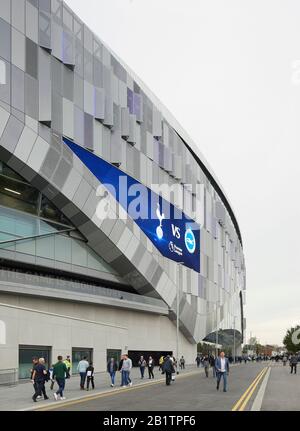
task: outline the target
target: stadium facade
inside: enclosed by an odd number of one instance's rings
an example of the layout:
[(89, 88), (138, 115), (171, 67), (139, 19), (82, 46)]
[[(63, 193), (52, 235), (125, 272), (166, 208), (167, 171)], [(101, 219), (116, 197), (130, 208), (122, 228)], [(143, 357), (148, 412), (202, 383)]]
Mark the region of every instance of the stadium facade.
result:
[[(28, 377), (32, 355), (44, 356), (49, 364), (59, 355), (72, 354), (74, 370), (78, 361), (84, 354), (92, 358), (98, 371), (105, 370), (107, 357), (129, 351), (135, 358), (140, 352), (156, 355), (176, 351), (176, 318), (179, 318), (179, 356), (184, 355), (187, 362), (194, 363), (198, 342), (205, 340), (230, 345), (235, 333), (237, 348), (242, 343), (245, 326), (243, 308), (245, 289), (245, 267), (240, 229), (227, 197), (215, 175), (196, 145), (163, 105), (128, 67), (60, 0), (1, 0), (0, 17), (0, 383)], [(137, 212), (153, 191), (155, 209), (150, 217), (134, 217), (133, 208)], [(133, 189), (143, 186), (145, 193), (134, 196)], [(170, 215), (166, 214), (165, 203), (170, 205)], [(134, 200), (139, 195), (139, 205)]]

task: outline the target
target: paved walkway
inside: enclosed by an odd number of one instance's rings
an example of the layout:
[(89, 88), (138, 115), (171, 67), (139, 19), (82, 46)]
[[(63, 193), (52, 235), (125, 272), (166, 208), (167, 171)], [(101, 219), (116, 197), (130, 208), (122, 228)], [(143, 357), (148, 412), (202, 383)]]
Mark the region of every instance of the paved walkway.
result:
[[(39, 408), (53, 403), (53, 394), (54, 390), (50, 392), (50, 384), (46, 382), (46, 391), (50, 399), (49, 401), (39, 400), (34, 404), (32, 400), (33, 390), (32, 383), (27, 381), (28, 382), (22, 382), (15, 386), (9, 387), (6, 386), (0, 387), (0, 411), (5, 411), (28, 410)], [(79, 387), (79, 376), (75, 375), (70, 378), (72, 379), (66, 380), (66, 386), (65, 395), (68, 401), (80, 399), (92, 395), (110, 392), (116, 392), (124, 389), (120, 389), (120, 373), (118, 372), (116, 376), (116, 386), (113, 388), (110, 387), (110, 378), (107, 372), (95, 373), (95, 390), (85, 391), (81, 391)], [(132, 382), (134, 386), (147, 385), (151, 384), (154, 380), (149, 380), (147, 370), (145, 372), (145, 377), (142, 381), (140, 377), (140, 373), (138, 368), (134, 368), (131, 373)], [(198, 368), (194, 365), (190, 366), (187, 366), (185, 370), (179, 372), (181, 374), (194, 373), (198, 374), (204, 372), (203, 368)], [(154, 371), (155, 381), (164, 380), (164, 378), (156, 367)], [(57, 389), (56, 383), (53, 389)]]
[(297, 367), (297, 374), (291, 374), (289, 365), (283, 366), (281, 362), (272, 365), (270, 375), (266, 385), (265, 392), (264, 392), (260, 410), (265, 411), (300, 411), (300, 362)]

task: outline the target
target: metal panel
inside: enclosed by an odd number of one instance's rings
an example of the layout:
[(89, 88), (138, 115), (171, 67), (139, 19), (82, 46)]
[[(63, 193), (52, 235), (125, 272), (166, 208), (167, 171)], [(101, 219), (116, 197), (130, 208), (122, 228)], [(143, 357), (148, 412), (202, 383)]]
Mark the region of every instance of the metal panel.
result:
[(51, 58), (49, 54), (43, 49), (39, 48), (39, 57), (38, 55), (39, 63), (39, 68), (38, 66), (39, 74), (39, 121), (49, 125), (51, 124), (52, 115), (52, 111), (51, 78)]

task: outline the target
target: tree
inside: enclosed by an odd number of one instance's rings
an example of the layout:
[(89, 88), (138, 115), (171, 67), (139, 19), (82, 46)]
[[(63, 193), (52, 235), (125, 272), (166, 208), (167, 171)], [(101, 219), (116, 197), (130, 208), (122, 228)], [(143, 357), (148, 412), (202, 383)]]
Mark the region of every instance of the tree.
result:
[(214, 347), (204, 342), (205, 343), (198, 343), (197, 346), (197, 352), (200, 353), (207, 355), (205, 354), (210, 354), (214, 349)]
[(297, 325), (296, 327), (288, 329), (285, 336), (283, 340), (283, 343), (289, 353), (297, 353), (300, 349), (300, 325)]

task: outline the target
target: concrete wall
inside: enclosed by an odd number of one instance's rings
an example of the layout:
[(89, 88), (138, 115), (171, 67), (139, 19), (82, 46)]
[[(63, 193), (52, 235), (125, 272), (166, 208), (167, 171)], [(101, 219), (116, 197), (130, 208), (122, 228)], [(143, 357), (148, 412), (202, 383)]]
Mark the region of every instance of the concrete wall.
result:
[[(27, 345), (47, 346), (52, 347), (52, 359), (60, 354), (64, 355), (72, 353), (72, 347), (92, 348), (95, 367), (98, 371), (104, 371), (106, 364), (106, 349), (137, 350), (162, 350), (167, 351), (176, 349), (176, 328), (166, 316), (161, 316), (143, 312), (120, 310), (109, 307), (52, 300), (30, 297), (0, 294), (0, 319), (6, 325), (6, 344), (0, 344), (0, 370), (18, 368), (18, 345)], [(179, 354), (184, 355), (188, 363), (193, 363), (196, 355), (196, 344), (191, 344), (180, 333)]]

